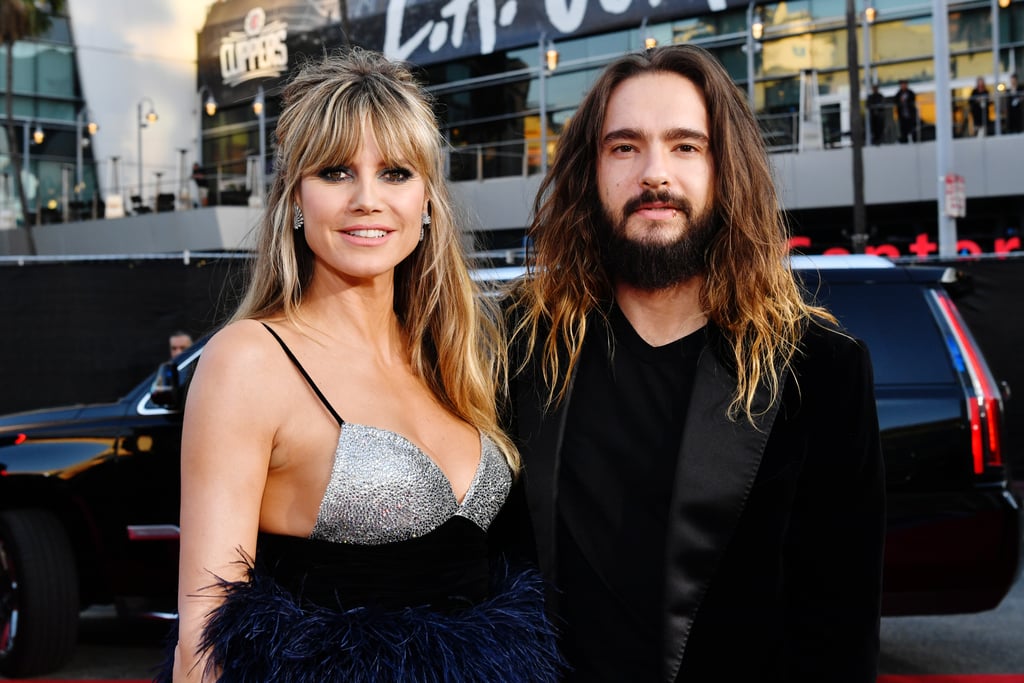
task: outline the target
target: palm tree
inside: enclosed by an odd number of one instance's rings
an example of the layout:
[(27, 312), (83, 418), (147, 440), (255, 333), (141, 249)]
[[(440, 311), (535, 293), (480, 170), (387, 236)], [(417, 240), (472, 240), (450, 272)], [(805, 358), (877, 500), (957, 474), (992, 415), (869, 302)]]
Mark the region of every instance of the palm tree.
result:
[(36, 253), (28, 220), (29, 207), (21, 175), (21, 162), (14, 125), (13, 110), (13, 49), (15, 42), (42, 35), (51, 28), (53, 14), (63, 10), (64, 0), (0, 0), (0, 37), (6, 48), (6, 94), (6, 128), (8, 145), (15, 185), (17, 185), (23, 214), (23, 226), (26, 231), (30, 253)]

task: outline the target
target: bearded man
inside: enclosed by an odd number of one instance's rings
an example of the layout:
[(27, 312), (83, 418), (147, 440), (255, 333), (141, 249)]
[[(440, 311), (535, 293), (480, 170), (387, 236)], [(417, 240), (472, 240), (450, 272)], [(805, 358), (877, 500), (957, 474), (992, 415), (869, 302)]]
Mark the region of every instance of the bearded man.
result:
[(517, 285), (507, 305), (512, 357), (508, 426), (523, 456), (525, 497), (537, 559), (552, 585), (552, 608), (563, 624), (563, 646), (576, 681), (780, 681), (872, 681), (876, 679), (884, 522), (884, 482), (870, 358), (863, 344), (840, 331), (828, 311), (806, 302), (788, 263), (788, 241), (759, 128), (740, 90), (709, 52), (680, 44), (628, 55), (609, 65), (586, 96), (561, 137), (556, 158), (535, 202), (527, 276)]

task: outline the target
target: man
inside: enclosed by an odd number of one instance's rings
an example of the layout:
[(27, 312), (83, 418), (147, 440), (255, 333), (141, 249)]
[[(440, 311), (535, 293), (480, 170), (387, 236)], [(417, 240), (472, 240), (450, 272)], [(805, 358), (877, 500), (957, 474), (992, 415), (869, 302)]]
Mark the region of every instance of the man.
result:
[(896, 109), (900, 133), (899, 143), (906, 143), (911, 140), (918, 140), (916, 94), (909, 87), (908, 80), (900, 80), (898, 91), (893, 97), (894, 105)]
[(172, 360), (188, 348), (193, 345), (193, 340), (190, 334), (184, 331), (179, 330), (172, 333), (169, 337), (169, 341), (170, 359)]
[(1007, 114), (1009, 133), (1019, 133), (1024, 132), (1024, 94), (1024, 86), (1020, 85), (1016, 73), (1010, 75), (1009, 81), (1009, 85), (1006, 96), (1008, 101)]
[(873, 83), (871, 87), (871, 92), (867, 98), (867, 104), (870, 133), (870, 141), (872, 145), (879, 145), (883, 143), (886, 130), (886, 122), (887, 118), (891, 121), (891, 109), (886, 102), (886, 97), (881, 93), (877, 83)]
[(875, 681), (879, 624), (881, 559), (884, 534), (884, 483), (870, 363), (863, 345), (832, 330), (828, 313), (804, 303), (787, 261), (788, 242), (759, 128), (742, 95), (716, 60), (700, 48), (681, 44), (629, 55), (608, 66), (571, 119), (535, 206), (529, 272), (509, 301), (512, 367), (508, 424), (524, 459), (524, 488), (538, 561), (553, 586), (551, 607), (563, 620), (563, 645), (576, 681), (864, 681)]

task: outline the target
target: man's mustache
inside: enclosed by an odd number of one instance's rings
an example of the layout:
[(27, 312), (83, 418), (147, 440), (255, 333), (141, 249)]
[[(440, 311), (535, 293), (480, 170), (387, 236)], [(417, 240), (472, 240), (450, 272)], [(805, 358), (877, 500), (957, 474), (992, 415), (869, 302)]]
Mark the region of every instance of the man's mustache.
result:
[(623, 207), (623, 217), (626, 217), (635, 212), (644, 204), (655, 203), (660, 203), (682, 212), (688, 219), (692, 217), (693, 210), (692, 205), (685, 197), (673, 195), (670, 191), (666, 190), (657, 191), (651, 190), (644, 190), (641, 194), (627, 201)]

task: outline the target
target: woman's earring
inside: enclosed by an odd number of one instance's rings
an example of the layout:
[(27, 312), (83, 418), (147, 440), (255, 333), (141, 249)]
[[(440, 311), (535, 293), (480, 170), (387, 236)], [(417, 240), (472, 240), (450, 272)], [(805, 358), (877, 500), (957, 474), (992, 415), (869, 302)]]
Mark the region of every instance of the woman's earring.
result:
[(297, 231), (303, 228), (304, 224), (304, 217), (300, 206), (296, 204), (294, 206), (293, 229)]
[(421, 225), (421, 229), (419, 239), (419, 241), (423, 241), (425, 237), (425, 232), (427, 228), (431, 225), (431, 218), (430, 214), (425, 212), (422, 216)]

